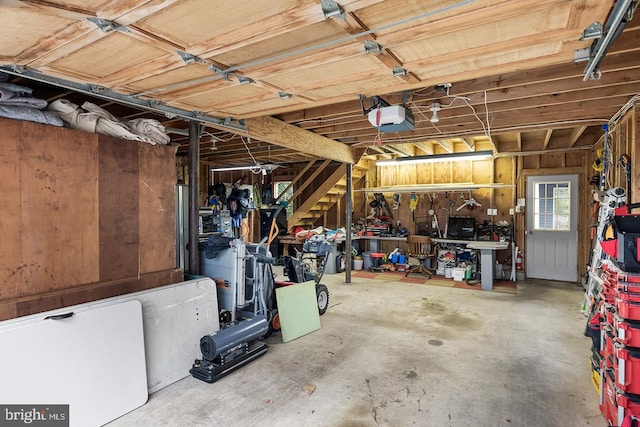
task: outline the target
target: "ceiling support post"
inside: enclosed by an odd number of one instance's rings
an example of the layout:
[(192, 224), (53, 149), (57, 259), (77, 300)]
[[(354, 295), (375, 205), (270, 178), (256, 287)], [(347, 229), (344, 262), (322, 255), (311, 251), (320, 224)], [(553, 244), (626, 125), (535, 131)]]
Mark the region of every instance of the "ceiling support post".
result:
[(353, 208), (352, 197), (353, 193), (352, 186), (352, 164), (348, 163), (346, 166), (346, 201), (345, 205), (346, 213), (346, 223), (345, 228), (346, 232), (344, 253), (345, 251), (345, 283), (350, 284), (351, 282), (351, 276), (352, 254), (351, 250), (352, 244), (352, 214)]
[(192, 275), (200, 275), (200, 269), (198, 245), (199, 241), (199, 201), (198, 192), (199, 188), (200, 150), (199, 144), (201, 129), (200, 123), (193, 120), (189, 122), (189, 154), (190, 158), (189, 165), (189, 243), (188, 247), (189, 261), (189, 273)]

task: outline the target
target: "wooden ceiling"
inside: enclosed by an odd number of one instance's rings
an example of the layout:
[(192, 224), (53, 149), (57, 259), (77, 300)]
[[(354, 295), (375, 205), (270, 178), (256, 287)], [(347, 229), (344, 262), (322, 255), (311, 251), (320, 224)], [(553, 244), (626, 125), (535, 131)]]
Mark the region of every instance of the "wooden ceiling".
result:
[[(181, 130), (188, 128), (184, 118), (125, 104), (126, 98), (187, 112), (197, 120), (206, 117), (220, 120), (206, 123), (201, 141), (201, 159), (220, 165), (252, 164), (249, 150), (258, 162), (291, 163), (319, 158), (353, 162), (353, 151), (383, 158), (491, 148), (501, 154), (589, 148), (602, 134), (602, 126), (640, 90), (640, 18), (636, 16), (611, 48), (601, 66), (602, 79), (583, 81), (585, 63), (574, 63), (574, 50), (590, 47), (591, 40), (579, 41), (584, 29), (595, 21), (605, 23), (615, 2), (600, 0), (338, 0), (341, 16), (324, 17), (334, 2), (325, 0), (222, 1), (218, 0), (8, 0), (0, 2), (0, 66), (13, 67), (16, 80), (31, 79), (33, 72), (64, 81), (83, 83), (121, 97), (98, 103), (119, 117), (155, 117), (171, 130), (172, 141), (182, 144), (178, 153), (186, 153), (188, 138)], [(379, 134), (362, 112), (360, 95), (368, 109), (371, 96), (380, 96), (392, 105), (401, 104), (403, 91), (416, 122), (414, 130)], [(61, 87), (56, 89), (33, 82), (48, 99), (79, 96)], [(439, 122), (431, 123), (431, 103), (440, 102)], [(406, 71), (395, 77), (393, 68)], [(452, 87), (435, 89), (446, 82)]]

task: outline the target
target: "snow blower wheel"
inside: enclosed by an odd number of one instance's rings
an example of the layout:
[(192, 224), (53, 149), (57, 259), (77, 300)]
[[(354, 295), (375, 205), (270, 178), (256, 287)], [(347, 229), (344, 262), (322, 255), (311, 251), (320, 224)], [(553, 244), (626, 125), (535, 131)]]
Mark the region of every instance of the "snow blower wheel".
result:
[(322, 315), (326, 312), (329, 302), (329, 293), (328, 289), (325, 285), (321, 284), (316, 284), (317, 305), (318, 305), (319, 314)]

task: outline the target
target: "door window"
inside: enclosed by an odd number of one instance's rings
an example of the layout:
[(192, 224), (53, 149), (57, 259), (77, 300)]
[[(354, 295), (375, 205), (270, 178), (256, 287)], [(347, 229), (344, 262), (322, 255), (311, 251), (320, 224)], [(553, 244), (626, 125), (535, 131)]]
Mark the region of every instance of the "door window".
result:
[(544, 231), (570, 231), (570, 205), (570, 182), (566, 181), (559, 182), (537, 182), (534, 189), (534, 229)]

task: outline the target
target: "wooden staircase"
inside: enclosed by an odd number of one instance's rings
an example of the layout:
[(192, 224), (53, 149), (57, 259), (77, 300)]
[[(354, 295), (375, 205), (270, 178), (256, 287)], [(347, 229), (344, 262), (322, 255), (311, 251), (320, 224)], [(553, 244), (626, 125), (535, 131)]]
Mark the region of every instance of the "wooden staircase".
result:
[[(298, 206), (294, 205), (294, 211), (292, 215), (288, 220), (288, 230), (296, 226), (302, 226), (306, 228), (312, 228), (322, 225), (326, 225), (326, 220), (325, 216), (328, 210), (337, 204), (344, 203), (344, 197), (346, 193), (346, 165), (341, 164), (330, 176), (317, 186), (312, 194)], [(352, 182), (353, 188), (360, 188), (359, 182), (365, 177), (370, 165), (366, 160), (362, 160), (352, 167)], [(293, 200), (300, 195), (306, 186), (306, 185), (297, 189), (292, 198)], [(312, 180), (308, 179), (305, 184), (310, 185)], [(326, 162), (317, 169), (326, 166)]]

